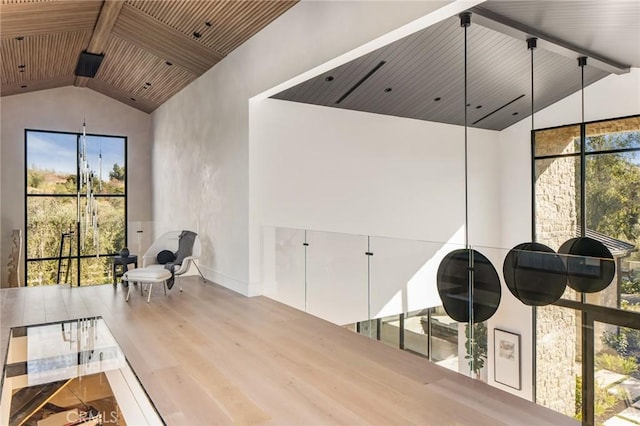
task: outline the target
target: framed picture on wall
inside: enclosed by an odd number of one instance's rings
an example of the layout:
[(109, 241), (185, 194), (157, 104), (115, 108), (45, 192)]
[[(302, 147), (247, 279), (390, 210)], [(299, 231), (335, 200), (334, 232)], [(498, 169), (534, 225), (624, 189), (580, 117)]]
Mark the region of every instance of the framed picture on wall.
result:
[(520, 335), (518, 334), (498, 329), (494, 329), (494, 380), (497, 382), (521, 391), (521, 371), (520, 348)]

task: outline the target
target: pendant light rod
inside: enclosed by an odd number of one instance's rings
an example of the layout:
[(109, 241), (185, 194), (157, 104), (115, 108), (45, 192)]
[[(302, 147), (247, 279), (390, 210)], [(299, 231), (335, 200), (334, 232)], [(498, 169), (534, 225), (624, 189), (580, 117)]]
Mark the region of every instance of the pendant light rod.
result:
[[(534, 115), (535, 111), (534, 98), (534, 51), (537, 47), (537, 38), (532, 37), (527, 39), (527, 48), (530, 52), (531, 64), (530, 66), (531, 70), (531, 159), (535, 158), (535, 139), (534, 132), (535, 126)], [(536, 205), (535, 187), (531, 194), (531, 198), (532, 218), (535, 217)], [(536, 226), (535, 221), (532, 220), (532, 241), (536, 242)], [(535, 169), (532, 166), (532, 182), (536, 182)]]
[[(580, 160), (581, 178), (584, 179), (586, 175), (586, 136), (585, 113), (584, 91), (585, 87), (584, 69), (587, 64), (587, 57), (583, 56), (578, 58), (578, 64), (581, 70), (581, 114), (580, 137)], [(582, 208), (580, 210), (580, 233), (581, 237), (586, 237), (586, 209)], [(586, 185), (582, 180), (580, 187), (580, 196), (583, 203), (586, 198)], [(584, 302), (584, 293), (582, 296)]]
[(578, 58), (578, 63), (581, 69), (581, 111), (582, 115), (581, 118), (581, 122), (584, 123), (585, 119), (584, 112), (585, 108), (584, 99), (584, 86), (585, 88), (584, 79), (584, 68), (587, 64), (587, 57), (583, 56)]
[(467, 32), (468, 28), (471, 24), (471, 12), (464, 12), (459, 15), (460, 19), (460, 26), (464, 28), (464, 178), (465, 200), (465, 248), (469, 248), (469, 223), (468, 200), (468, 105), (468, 97), (467, 82), (468, 72), (467, 67), (468, 63), (467, 40)]
[(527, 47), (530, 51), (531, 63), (530, 65), (531, 69), (531, 126), (532, 132), (535, 128), (534, 115), (535, 110), (534, 107), (534, 51), (537, 47), (537, 38), (528, 38), (527, 41)]

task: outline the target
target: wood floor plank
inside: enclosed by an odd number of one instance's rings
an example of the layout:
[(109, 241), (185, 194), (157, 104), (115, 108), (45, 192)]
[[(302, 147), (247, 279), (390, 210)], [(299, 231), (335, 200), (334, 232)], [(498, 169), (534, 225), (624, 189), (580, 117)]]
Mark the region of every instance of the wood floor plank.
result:
[(130, 302), (125, 302), (126, 288), (112, 285), (72, 288), (64, 286), (0, 289), (0, 355), (5, 358), (10, 327), (50, 321), (102, 316), (165, 421), (170, 425), (235, 424), (259, 425), (396, 424), (441, 425), (548, 425), (579, 424), (573, 420), (499, 390), (447, 370), (418, 357), (367, 338), (264, 297), (246, 298), (220, 286), (189, 277), (183, 279), (184, 293), (175, 287), (165, 296), (160, 286), (154, 287), (149, 304), (137, 285), (133, 287)]

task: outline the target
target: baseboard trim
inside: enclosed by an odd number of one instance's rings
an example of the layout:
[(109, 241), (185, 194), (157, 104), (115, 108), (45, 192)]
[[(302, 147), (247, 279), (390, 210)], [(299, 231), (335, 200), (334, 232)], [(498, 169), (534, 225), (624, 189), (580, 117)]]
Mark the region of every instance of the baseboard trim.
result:
[(245, 296), (250, 296), (248, 283), (241, 281), (231, 277), (225, 275), (208, 267), (203, 265), (199, 265), (200, 269), (206, 278), (211, 281), (222, 286)]

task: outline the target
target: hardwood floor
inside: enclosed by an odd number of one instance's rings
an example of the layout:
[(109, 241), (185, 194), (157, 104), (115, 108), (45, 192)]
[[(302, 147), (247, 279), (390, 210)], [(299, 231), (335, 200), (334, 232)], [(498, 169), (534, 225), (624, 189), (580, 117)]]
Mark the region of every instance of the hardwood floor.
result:
[(364, 337), (264, 297), (246, 298), (222, 287), (187, 276), (184, 280), (184, 293), (179, 293), (175, 287), (165, 297), (161, 289), (154, 290), (150, 304), (137, 292), (125, 303), (126, 289), (103, 286), (77, 288), (59, 287), (1, 289), (1, 356), (4, 361), (10, 327), (98, 315), (102, 316), (167, 424), (184, 425), (229, 424), (320, 425), (335, 424), (504, 425), (550, 425), (579, 424), (573, 420), (479, 382), (441, 368), (418, 357)]

